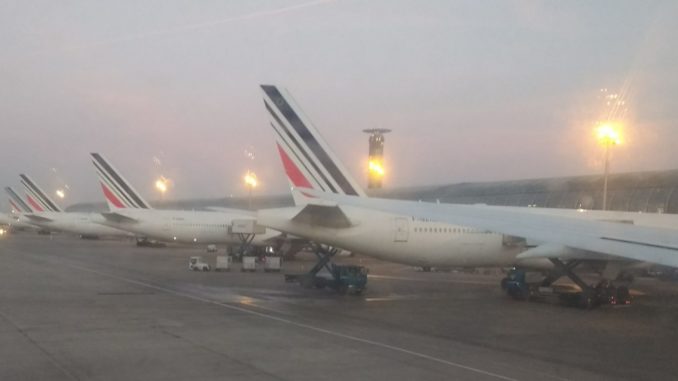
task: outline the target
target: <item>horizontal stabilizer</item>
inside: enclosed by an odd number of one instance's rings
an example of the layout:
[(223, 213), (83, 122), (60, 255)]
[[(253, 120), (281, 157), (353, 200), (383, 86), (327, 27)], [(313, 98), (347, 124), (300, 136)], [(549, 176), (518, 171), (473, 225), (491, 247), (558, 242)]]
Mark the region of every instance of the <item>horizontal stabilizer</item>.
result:
[(138, 220), (131, 217), (126, 216), (122, 214), (113, 212), (108, 212), (100, 214), (108, 221), (115, 223), (136, 223), (139, 221)]
[(330, 228), (347, 228), (353, 225), (341, 208), (335, 205), (331, 206), (311, 204), (308, 204), (296, 215), (291, 219), (294, 221), (300, 223)]
[(35, 222), (51, 222), (54, 220), (53, 219), (38, 215), (34, 214), (25, 214), (24, 216)]

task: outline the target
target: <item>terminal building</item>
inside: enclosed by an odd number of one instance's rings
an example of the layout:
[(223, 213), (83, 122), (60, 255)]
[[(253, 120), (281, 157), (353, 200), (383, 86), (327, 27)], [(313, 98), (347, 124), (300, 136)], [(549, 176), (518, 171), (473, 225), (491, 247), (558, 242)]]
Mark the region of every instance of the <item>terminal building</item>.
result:
[[(603, 183), (604, 179), (602, 175), (584, 176), (492, 182), (464, 183), (436, 186), (396, 189), (389, 191), (370, 192), (373, 196), (380, 197), (428, 201), (437, 201), (444, 203), (474, 204), (479, 203), (491, 205), (514, 206), (525, 206), (576, 209), (602, 209), (603, 201)], [(615, 174), (609, 175), (608, 196), (608, 210), (657, 213), (678, 213), (678, 170)]]
[[(583, 176), (491, 182), (473, 182), (431, 186), (385, 189), (369, 189), (368, 193), (373, 197), (377, 197), (447, 203), (500, 205), (507, 206), (525, 206), (576, 209), (602, 209), (603, 175)], [(678, 169), (676, 170), (615, 174), (609, 175), (608, 196), (608, 210), (656, 213), (678, 213)], [(248, 197), (171, 201), (152, 203), (159, 208), (186, 209), (202, 209), (210, 207), (248, 208)], [(255, 196), (252, 201), (253, 209), (281, 207), (293, 205), (291, 195)], [(80, 204), (71, 206), (67, 210), (106, 210), (106, 204)]]

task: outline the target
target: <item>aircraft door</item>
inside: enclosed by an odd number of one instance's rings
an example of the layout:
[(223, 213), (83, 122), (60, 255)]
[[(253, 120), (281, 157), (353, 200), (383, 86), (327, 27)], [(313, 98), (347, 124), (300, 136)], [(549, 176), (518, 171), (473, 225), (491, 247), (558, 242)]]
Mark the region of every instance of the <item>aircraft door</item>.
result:
[(400, 217), (395, 217), (394, 220), (394, 242), (407, 242), (409, 237), (409, 222), (408, 218)]

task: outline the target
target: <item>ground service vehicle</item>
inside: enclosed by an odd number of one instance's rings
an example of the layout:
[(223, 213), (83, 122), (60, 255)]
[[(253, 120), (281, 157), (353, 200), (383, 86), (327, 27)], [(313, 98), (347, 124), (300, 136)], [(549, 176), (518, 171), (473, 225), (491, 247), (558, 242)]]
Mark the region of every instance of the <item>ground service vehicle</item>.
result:
[(198, 256), (194, 256), (189, 258), (189, 270), (196, 271), (210, 271), (210, 267), (209, 264), (203, 261), (202, 257)]
[(559, 298), (559, 302), (569, 305), (587, 309), (606, 304), (613, 305), (627, 305), (631, 303), (631, 297), (628, 288), (623, 286), (619, 287), (615, 287), (608, 283), (600, 283), (594, 287), (583, 288), (577, 291), (556, 286), (541, 287), (532, 282), (528, 282), (527, 278), (527, 274), (526, 270), (513, 268), (501, 282), (502, 288), (512, 297), (517, 300), (542, 299), (554, 296)]
[(339, 265), (332, 263), (327, 267), (328, 271), (323, 273), (311, 272), (304, 274), (286, 274), (285, 278), (287, 282), (299, 282), (304, 288), (330, 288), (341, 294), (351, 293), (355, 295), (360, 295), (366, 290), (368, 269), (362, 266), (348, 265)]

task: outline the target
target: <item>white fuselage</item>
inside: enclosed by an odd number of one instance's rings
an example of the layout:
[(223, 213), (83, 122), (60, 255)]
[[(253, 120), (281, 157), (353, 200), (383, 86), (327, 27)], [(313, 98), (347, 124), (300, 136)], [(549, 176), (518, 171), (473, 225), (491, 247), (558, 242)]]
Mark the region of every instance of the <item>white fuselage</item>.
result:
[(258, 223), (265, 226), (321, 243), (326, 244), (384, 260), (415, 266), (456, 266), (463, 267), (508, 266), (516, 264), (516, 255), (523, 249), (504, 245), (503, 235), (464, 227), (429, 221), (343, 205), (341, 209), (351, 222), (351, 226), (344, 228), (327, 228), (291, 220), (304, 207), (299, 207), (259, 210), (258, 215)]
[[(242, 242), (242, 237), (237, 234), (232, 234), (230, 230), (233, 220), (254, 219), (254, 215), (243, 212), (242, 214), (221, 212), (199, 211), (162, 210), (152, 209), (117, 209), (115, 213), (129, 218), (129, 220), (122, 219), (118, 221), (113, 218), (104, 219), (103, 224), (142, 236), (166, 242), (197, 243), (210, 244), (238, 244)], [(258, 234), (254, 237), (253, 244), (260, 245), (265, 241), (278, 235), (280, 233), (267, 228), (265, 234)]]
[(35, 229), (40, 227), (30, 223), (29, 219), (23, 214), (18, 213), (16, 214), (0, 214), (0, 225), (6, 225), (12, 228), (21, 229)]
[[(339, 228), (324, 227), (292, 220), (303, 207), (260, 210), (258, 216), (258, 223), (275, 229), (321, 243), (327, 244), (381, 259), (410, 265), (421, 266), (500, 267), (518, 265), (545, 269), (551, 267), (551, 263), (544, 258), (520, 259), (516, 256), (528, 248), (524, 245), (516, 244), (504, 235), (462, 226), (458, 226), (351, 206), (342, 205), (341, 209), (351, 222), (351, 227)], [(625, 212), (585, 211), (554, 209), (522, 208), (536, 214), (555, 215), (576, 219), (614, 221), (655, 228), (678, 229), (678, 215), (648, 214)], [(514, 207), (486, 207), (502, 209)]]
[(31, 214), (38, 218), (31, 219), (29, 216), (24, 219), (28, 222), (45, 229), (76, 234), (83, 236), (125, 236), (129, 235), (127, 232), (107, 226), (101, 224), (104, 219), (100, 214), (96, 213), (70, 212), (40, 212)]

